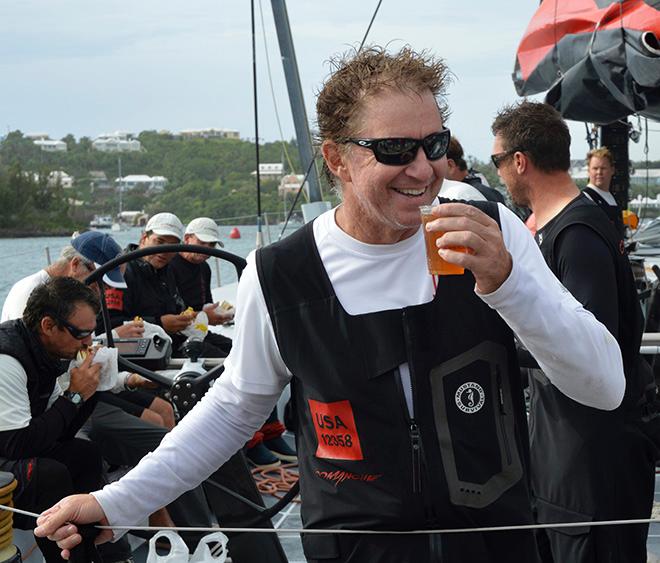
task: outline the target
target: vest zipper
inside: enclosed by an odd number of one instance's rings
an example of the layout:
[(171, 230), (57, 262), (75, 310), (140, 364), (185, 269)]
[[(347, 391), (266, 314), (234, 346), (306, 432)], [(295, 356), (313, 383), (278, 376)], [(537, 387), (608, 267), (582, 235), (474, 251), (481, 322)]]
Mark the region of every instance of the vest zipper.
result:
[[(426, 476), (426, 480), (431, 487), (431, 481), (428, 474), (428, 468), (425, 463), (421, 431), (415, 418), (415, 400), (416, 396), (414, 383), (415, 379), (414, 365), (408, 361), (409, 385), (411, 396), (411, 407), (409, 411), (403, 391), (403, 379), (399, 370), (398, 384), (400, 393), (404, 404), (404, 412), (408, 423), (412, 457), (412, 489), (414, 494), (423, 495), (423, 477)], [(438, 524), (432, 499), (429, 491), (421, 497), (425, 520), (428, 527), (437, 527)], [(429, 536), (431, 561), (436, 562), (442, 561), (441, 550), (442, 538), (431, 535)], [(411, 349), (412, 338), (407, 320), (407, 313), (404, 308), (402, 318), (407, 350)]]
[(500, 414), (499, 419), (500, 427), (508, 465), (512, 464), (512, 457), (506, 431), (505, 419), (506, 413), (504, 405), (504, 398), (503, 393), (502, 380), (499, 368), (496, 366), (496, 378), (498, 389), (498, 395)]
[[(403, 390), (403, 381), (400, 369), (398, 375), (400, 390), (404, 403), (404, 411), (408, 424), (412, 458), (412, 490), (414, 494), (422, 494), (422, 446), (421, 433), (418, 425), (415, 419), (415, 391), (413, 381), (413, 366), (408, 361), (409, 381), (408, 380), (411, 400), (411, 407), (409, 411)], [(403, 314), (403, 324), (406, 341), (410, 343), (410, 335), (406, 317), (406, 312), (404, 309)]]
[(412, 481), (413, 493), (421, 493), (422, 489), (421, 480), (421, 438), (418, 426), (414, 418), (411, 418), (409, 422), (409, 433), (411, 442), (412, 456)]
[[(421, 434), (413, 413), (409, 408), (403, 386), (403, 377), (400, 370), (397, 368), (395, 379), (396, 385), (401, 399), (404, 417), (408, 426), (408, 430), (411, 448), (412, 462), (412, 493), (421, 493), (422, 489), (421, 483), (422, 477), (422, 447)], [(413, 395), (412, 376), (410, 376), (409, 387), (412, 399)]]

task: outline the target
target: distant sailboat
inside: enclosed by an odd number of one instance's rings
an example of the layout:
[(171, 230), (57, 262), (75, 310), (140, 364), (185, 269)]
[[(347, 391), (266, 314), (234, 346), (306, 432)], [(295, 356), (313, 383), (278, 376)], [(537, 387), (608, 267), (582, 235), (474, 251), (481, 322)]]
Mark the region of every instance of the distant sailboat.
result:
[(107, 229), (112, 227), (113, 221), (112, 217), (108, 215), (94, 215), (93, 219), (89, 222), (89, 227), (93, 229)]

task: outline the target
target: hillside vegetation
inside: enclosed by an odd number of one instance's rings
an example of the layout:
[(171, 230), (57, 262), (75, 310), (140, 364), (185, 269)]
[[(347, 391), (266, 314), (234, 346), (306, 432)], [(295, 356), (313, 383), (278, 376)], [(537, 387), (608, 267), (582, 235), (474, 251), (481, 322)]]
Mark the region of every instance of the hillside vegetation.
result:
[[(8, 134), (0, 144), (0, 236), (15, 236), (26, 234), (69, 233), (73, 230), (85, 228), (94, 215), (115, 215), (119, 208), (119, 195), (114, 188), (90, 190), (91, 171), (103, 171), (112, 187), (116, 178), (136, 174), (167, 177), (169, 183), (163, 193), (148, 193), (140, 188), (123, 192), (123, 210), (143, 210), (150, 214), (165, 211), (175, 212), (184, 223), (198, 216), (209, 216), (215, 219), (242, 217), (241, 223), (255, 222), (257, 208), (256, 179), (251, 173), (256, 169), (255, 145), (250, 140), (185, 138), (149, 131), (141, 132), (138, 137), (142, 147), (141, 152), (105, 153), (93, 149), (91, 139), (84, 137), (77, 140), (71, 134), (63, 138), (68, 148), (67, 152), (51, 153), (43, 151), (18, 130)], [(302, 173), (295, 142), (260, 144), (261, 163), (283, 162), (287, 173)], [(261, 187), (262, 212), (267, 213), (270, 221), (280, 221), (293, 202), (291, 195), (286, 202), (277, 194), (278, 180), (262, 178)], [(494, 166), (468, 156), (468, 165), (483, 172), (492, 187), (501, 185)], [(48, 177), (51, 172), (61, 170), (75, 178), (74, 187), (66, 190), (56, 182), (49, 185)], [(324, 182), (322, 188), (325, 199), (337, 204), (337, 197)], [(631, 197), (647, 191), (636, 185), (631, 191)], [(652, 198), (660, 190), (660, 186), (651, 186), (648, 193)], [(306, 200), (301, 196), (295, 208)]]
[[(119, 195), (115, 189), (90, 190), (90, 171), (103, 171), (113, 187), (120, 172), (122, 177), (134, 174), (166, 177), (169, 182), (163, 193), (148, 193), (139, 189), (123, 192), (123, 210), (143, 210), (151, 214), (163, 211), (175, 212), (184, 222), (201, 215), (217, 218), (247, 216), (246, 223), (254, 222), (257, 207), (256, 180), (252, 173), (256, 168), (255, 145), (251, 141), (228, 139), (185, 139), (149, 131), (141, 133), (138, 138), (142, 145), (142, 152), (105, 153), (93, 149), (89, 138), (75, 139), (71, 134), (64, 138), (68, 148), (67, 152), (53, 153), (43, 151), (19, 131), (8, 133), (0, 145), (0, 229), (42, 233), (62, 231), (66, 232), (87, 226), (94, 214), (115, 215), (119, 208)], [(285, 203), (277, 192), (278, 180), (261, 179), (262, 212), (279, 212), (282, 218)], [(267, 143), (259, 146), (261, 162), (287, 162), (282, 143)], [(61, 170), (75, 178), (74, 187), (66, 190), (58, 183), (47, 185), (49, 173)], [(295, 142), (283, 143), (297, 174), (301, 172)], [(331, 191), (324, 186), (325, 199), (332, 199)], [(289, 196), (286, 205), (291, 206), (294, 197)], [(306, 201), (302, 195), (296, 208)], [(291, 172), (285, 163), (285, 173)]]

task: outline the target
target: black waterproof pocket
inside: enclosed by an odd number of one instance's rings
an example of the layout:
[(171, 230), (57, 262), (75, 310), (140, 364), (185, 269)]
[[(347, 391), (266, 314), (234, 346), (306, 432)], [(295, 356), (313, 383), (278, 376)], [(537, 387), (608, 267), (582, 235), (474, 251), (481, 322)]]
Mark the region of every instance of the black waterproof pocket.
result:
[(474, 508), (483, 508), (494, 502), (507, 490), (521, 479), (523, 472), (515, 438), (514, 416), (508, 379), (506, 375), (506, 348), (489, 340), (431, 369), (430, 375), (435, 423), (452, 504)]

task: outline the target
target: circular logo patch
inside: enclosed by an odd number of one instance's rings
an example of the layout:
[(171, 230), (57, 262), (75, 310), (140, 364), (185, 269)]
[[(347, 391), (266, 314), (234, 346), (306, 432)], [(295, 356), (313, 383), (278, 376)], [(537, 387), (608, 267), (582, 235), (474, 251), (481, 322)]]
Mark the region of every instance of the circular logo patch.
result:
[(455, 401), (458, 408), (463, 412), (470, 414), (476, 413), (483, 407), (485, 400), (485, 394), (483, 388), (478, 383), (472, 382), (466, 382), (458, 388), (455, 394)]

